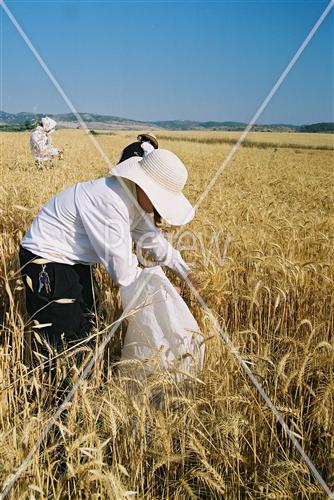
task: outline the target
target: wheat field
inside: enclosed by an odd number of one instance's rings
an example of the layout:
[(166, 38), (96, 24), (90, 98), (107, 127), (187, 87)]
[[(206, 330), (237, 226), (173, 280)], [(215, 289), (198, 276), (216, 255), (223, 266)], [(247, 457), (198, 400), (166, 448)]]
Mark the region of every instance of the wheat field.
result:
[[(333, 197), (333, 135), (277, 134), (251, 134), (247, 144), (239, 149), (199, 208), (185, 234), (166, 227), (169, 237), (176, 242), (192, 240), (192, 249), (184, 250), (183, 256), (192, 263), (198, 277), (200, 293), (330, 488), (334, 490), (334, 430)], [(319, 499), (328, 497), (246, 376), (239, 364), (189, 290), (183, 290), (184, 298), (200, 325), (206, 340), (206, 360), (200, 378), (176, 384), (168, 374), (155, 374), (146, 383), (130, 382), (118, 374), (114, 364), (119, 348), (119, 333), (67, 406), (66, 415), (58, 420), (8, 495), (11, 499), (119, 499), (123, 498), (154, 499)], [(24, 306), (24, 290), (18, 262), (18, 243), (39, 208), (55, 193), (76, 182), (106, 175), (108, 168), (87, 135), (78, 130), (59, 130), (54, 135), (54, 142), (65, 149), (64, 161), (55, 161), (49, 169), (38, 169), (31, 158), (27, 133), (1, 133), (0, 250), (1, 341), (0, 346), (0, 482), (3, 488), (33, 446), (43, 428), (56, 409), (49, 383), (40, 369), (31, 371), (27, 359), (30, 338), (39, 334), (28, 322)], [(226, 157), (236, 136), (226, 133), (172, 132), (160, 131), (160, 145), (180, 156), (190, 171), (185, 195), (194, 203)], [(105, 271), (98, 267), (96, 273), (100, 286), (100, 312), (98, 329), (90, 343), (82, 347), (86, 363), (119, 314), (120, 300)], [(121, 149), (137, 136), (133, 131), (94, 135), (112, 162), (117, 162)], [(78, 370), (69, 352), (57, 358), (59, 374), (77, 380)], [(178, 280), (168, 272), (168, 276), (177, 284)]]

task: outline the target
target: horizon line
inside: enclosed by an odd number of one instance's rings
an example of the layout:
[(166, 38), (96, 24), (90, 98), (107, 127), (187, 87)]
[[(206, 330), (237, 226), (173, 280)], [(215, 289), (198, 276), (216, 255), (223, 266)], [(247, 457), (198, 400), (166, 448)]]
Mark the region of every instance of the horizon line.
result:
[[(155, 124), (159, 122), (189, 122), (206, 123), (210, 122), (217, 123), (228, 123), (245, 124), (246, 122), (238, 120), (224, 119), (226, 120), (208, 119), (200, 119), (178, 118), (168, 119), (146, 120), (130, 118), (117, 115), (101, 114), (101, 113), (85, 111), (79, 111), (78, 113), (81, 115), (87, 114), (92, 115), (99, 115), (105, 117), (109, 117), (118, 118), (124, 120), (147, 124)], [(302, 122), (298, 124), (289, 122), (275, 122), (255, 123), (254, 126), (274, 126), (272, 125), (280, 126), (293, 126), (297, 127), (310, 125), (323, 124), (334, 124), (334, 115), (333, 117), (333, 121), (313, 121), (308, 123)], [(56, 112), (50, 113), (40, 112), (24, 111), (12, 112), (1, 110), (0, 109), (0, 113), (5, 113), (11, 115), (27, 114), (48, 116), (65, 115), (73, 114), (71, 111), (67, 112)]]

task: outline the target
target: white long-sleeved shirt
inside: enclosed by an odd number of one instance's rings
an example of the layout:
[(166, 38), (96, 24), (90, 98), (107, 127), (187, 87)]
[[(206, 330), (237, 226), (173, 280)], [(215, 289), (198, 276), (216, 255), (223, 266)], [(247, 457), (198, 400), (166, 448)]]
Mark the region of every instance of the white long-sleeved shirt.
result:
[(35, 160), (41, 161), (45, 160), (49, 160), (58, 155), (59, 153), (58, 148), (54, 147), (52, 143), (50, 135), (44, 130), (42, 126), (38, 126), (35, 131), (31, 133), (30, 140), (31, 150)]
[[(115, 284), (127, 287), (141, 272), (137, 257), (132, 250), (132, 241), (137, 242), (137, 253), (141, 248), (151, 252), (157, 262), (166, 265), (181, 276), (188, 272), (189, 268), (180, 255), (163, 236), (160, 231), (143, 216), (143, 211), (137, 207), (133, 200), (115, 177), (106, 177), (77, 184), (63, 191), (54, 197), (41, 209), (21, 242), (22, 246), (33, 253), (48, 260), (72, 265), (77, 263), (90, 264), (101, 262), (106, 268)], [(134, 194), (134, 185), (127, 180), (127, 185)]]

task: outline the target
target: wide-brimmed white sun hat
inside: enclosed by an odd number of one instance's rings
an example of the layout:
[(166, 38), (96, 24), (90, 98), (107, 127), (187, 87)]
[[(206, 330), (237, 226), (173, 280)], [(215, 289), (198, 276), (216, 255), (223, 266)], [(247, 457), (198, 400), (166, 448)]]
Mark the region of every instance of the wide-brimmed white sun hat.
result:
[(131, 180), (141, 188), (146, 194), (162, 218), (172, 225), (183, 225), (192, 220), (195, 213), (194, 209), (182, 192), (188, 177), (188, 173), (186, 168), (182, 161), (173, 153), (167, 150), (161, 149), (157, 149), (143, 157), (133, 157), (120, 163), (110, 171), (111, 175)]

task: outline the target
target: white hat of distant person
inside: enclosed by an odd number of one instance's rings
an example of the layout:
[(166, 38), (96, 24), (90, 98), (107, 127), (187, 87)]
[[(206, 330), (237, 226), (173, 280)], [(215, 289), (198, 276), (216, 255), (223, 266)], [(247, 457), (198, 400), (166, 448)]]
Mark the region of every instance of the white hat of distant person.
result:
[(49, 133), (55, 130), (57, 123), (56, 121), (51, 118), (46, 116), (42, 118), (40, 123), (43, 128), (45, 132)]
[(142, 158), (135, 156), (128, 159), (120, 163), (111, 170), (110, 174), (117, 177), (121, 177), (132, 181), (142, 189), (148, 197), (155, 208), (162, 218), (172, 225), (183, 225), (189, 222), (193, 219), (195, 213), (194, 209), (182, 192), (188, 177), (188, 173), (186, 168), (182, 161), (173, 153), (164, 149), (156, 149)]

